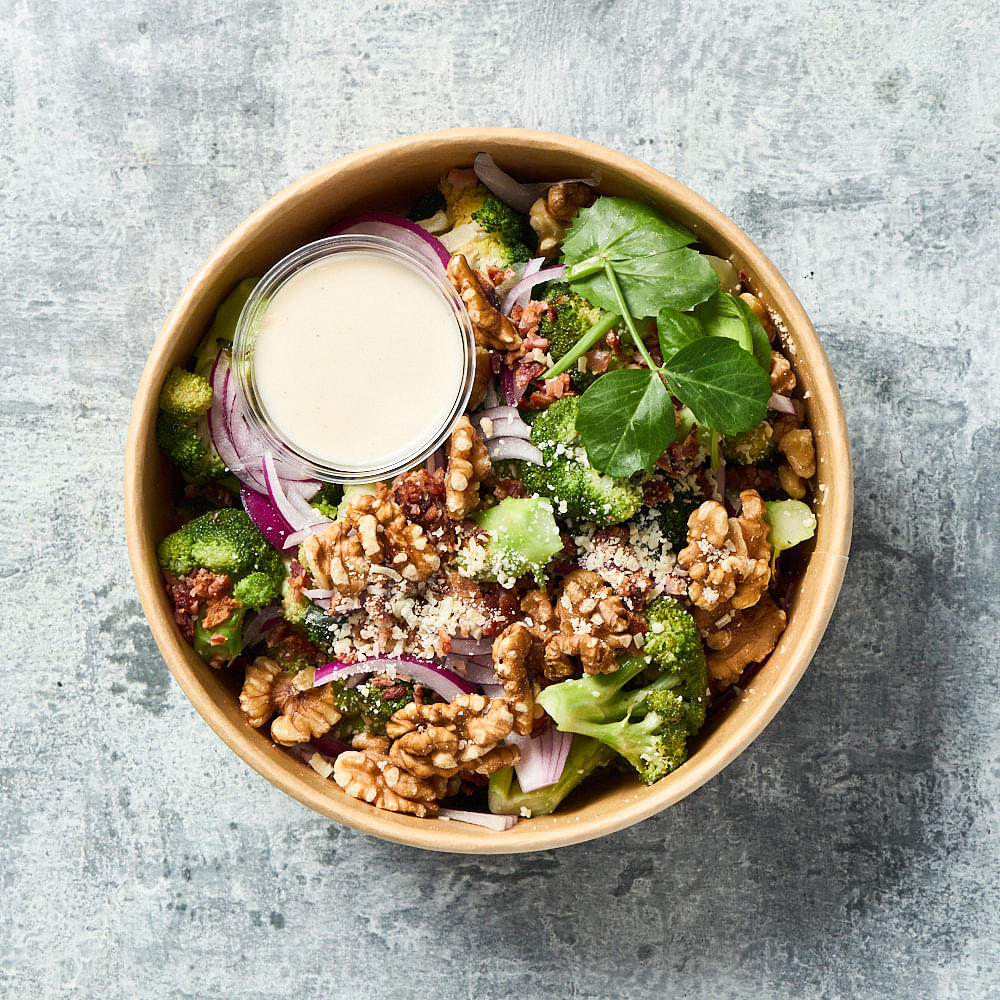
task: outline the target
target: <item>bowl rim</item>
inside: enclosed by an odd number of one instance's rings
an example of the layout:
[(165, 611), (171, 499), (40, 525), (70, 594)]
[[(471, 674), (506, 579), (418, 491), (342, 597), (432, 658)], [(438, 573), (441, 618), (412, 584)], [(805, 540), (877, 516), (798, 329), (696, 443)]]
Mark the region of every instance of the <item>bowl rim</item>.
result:
[[(664, 810), (695, 791), (742, 753), (771, 721), (804, 674), (829, 623), (845, 574), (853, 521), (853, 476), (846, 418), (834, 373), (806, 312), (777, 268), (736, 223), (681, 183), (640, 160), (592, 142), (546, 131), (489, 127), (440, 130), (396, 138), (344, 156), (302, 177), (265, 202), (218, 245), (188, 284), (169, 313), (151, 349), (138, 386), (130, 420), (125, 456), (124, 509), (129, 556), (142, 607), (157, 645), (177, 683), (207, 724), (242, 760), (288, 795), (327, 817), (383, 839), (424, 849), (469, 854), (514, 854), (568, 846), (619, 831)], [(838, 487), (823, 498), (826, 543), (810, 557), (810, 569), (819, 556), (819, 603), (769, 691), (757, 700), (735, 739), (708, 752), (704, 746), (666, 780), (637, 790), (616, 812), (582, 818), (571, 813), (537, 818), (500, 833), (450, 821), (421, 819), (380, 810), (343, 795), (330, 796), (329, 782), (284, 754), (258, 733), (227, 715), (196, 676), (192, 651), (163, 607), (162, 584), (146, 526), (145, 495), (142, 473), (160, 386), (168, 368), (172, 346), (194, 308), (222, 266), (269, 223), (296, 209), (343, 171), (375, 166), (382, 157), (404, 155), (431, 146), (464, 154), (472, 142), (493, 153), (513, 148), (522, 153), (535, 150), (581, 157), (677, 204), (707, 223), (720, 236), (768, 294), (769, 303), (783, 319), (797, 346), (807, 348), (814, 394), (828, 402), (831, 431), (825, 445)]]

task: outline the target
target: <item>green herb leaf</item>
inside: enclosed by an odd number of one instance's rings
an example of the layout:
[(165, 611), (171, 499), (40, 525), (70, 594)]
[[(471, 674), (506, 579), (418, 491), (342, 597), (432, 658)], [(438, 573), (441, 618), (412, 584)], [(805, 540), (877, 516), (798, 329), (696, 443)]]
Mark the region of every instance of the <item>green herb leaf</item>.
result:
[(638, 471), (651, 468), (662, 453), (675, 440), (676, 426), (673, 404), (658, 372), (641, 369), (627, 369), (609, 372), (596, 380), (581, 397), (576, 425), (591, 465), (599, 471), (617, 478), (625, 478)]
[(563, 244), (563, 259), (568, 268), (566, 278), (580, 294), (596, 305), (614, 312), (621, 310), (617, 298), (603, 270), (605, 261), (611, 264), (620, 283), (629, 311), (637, 318), (655, 316), (660, 307), (666, 305), (681, 310), (689, 309), (708, 298), (719, 288), (718, 277), (706, 258), (685, 247), (695, 239), (688, 231), (668, 221), (652, 207), (627, 199), (602, 196), (589, 208), (581, 209)]
[(753, 355), (762, 368), (769, 372), (771, 351), (767, 335), (759, 321), (747, 304), (737, 296), (720, 291), (695, 308), (695, 312), (707, 336), (728, 338), (739, 344), (744, 350)]
[[(689, 344), (676, 353), (662, 369), (671, 392), (692, 411), (699, 425), (726, 435), (743, 434), (764, 419), (770, 392), (769, 378), (753, 357), (732, 340), (719, 336), (702, 338)], [(594, 388), (601, 384), (600, 378)]]
[(664, 361), (668, 361), (671, 357), (688, 344), (703, 338), (706, 334), (697, 316), (681, 312), (668, 306), (660, 310), (656, 321), (661, 352)]

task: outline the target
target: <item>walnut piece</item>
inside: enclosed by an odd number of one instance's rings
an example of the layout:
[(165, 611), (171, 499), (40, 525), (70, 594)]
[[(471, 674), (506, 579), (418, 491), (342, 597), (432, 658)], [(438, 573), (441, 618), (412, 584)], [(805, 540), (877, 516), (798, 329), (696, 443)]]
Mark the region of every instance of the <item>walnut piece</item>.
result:
[(530, 735), (534, 721), (534, 673), (531, 667), (533, 650), (537, 649), (538, 641), (528, 627), (523, 622), (515, 622), (509, 626), (493, 641), (492, 654), (496, 674), (504, 688), (507, 704), (513, 716), (516, 731), (523, 735)]
[(250, 725), (254, 728), (261, 728), (271, 717), (274, 713), (272, 693), (276, 678), (282, 673), (281, 668), (271, 658), (259, 657), (246, 667), (244, 683), (239, 698), (240, 705)]
[(468, 407), (470, 411), (475, 410), (484, 402), (492, 376), (491, 359), (487, 348), (477, 344), (475, 348), (474, 359), (474, 377)]
[(271, 727), (272, 738), (281, 745), (290, 746), (308, 741), (327, 732), (342, 717), (335, 704), (331, 684), (313, 688), (315, 670), (311, 668), (299, 672), (283, 671), (275, 661), (261, 655), (246, 667), (244, 684), (240, 696), (240, 704), (251, 726), (259, 729), (277, 712)]
[(447, 470), (445, 480), (447, 513), (454, 520), (461, 520), (479, 505), (479, 487), (489, 472), (490, 462), (486, 448), (467, 416), (463, 415), (452, 432), (447, 447)]
[(367, 580), (370, 564), (363, 549), (361, 539), (355, 534), (351, 534), (351, 524), (346, 520), (337, 520), (321, 533), (309, 536), (302, 544), (299, 557), (303, 565), (309, 572), (318, 588), (330, 590), (335, 589), (345, 596), (355, 596), (363, 590)]
[(632, 635), (628, 632), (629, 617), (623, 601), (597, 573), (586, 570), (573, 570), (563, 578), (561, 593), (556, 604), (556, 612), (560, 620), (559, 633), (546, 647), (546, 662), (558, 663), (557, 651), (563, 655), (579, 657), (585, 673), (592, 674), (613, 672), (617, 667), (616, 651), (632, 645)]
[(723, 505), (715, 501), (706, 501), (690, 515), (688, 525), (688, 545), (677, 555), (677, 564), (689, 573), (688, 597), (694, 605), (705, 610), (712, 610), (726, 602), (736, 611), (755, 605), (766, 589), (770, 578), (770, 545), (767, 540), (769, 528), (764, 519), (765, 507), (760, 495), (755, 490), (745, 490), (740, 495), (742, 511), (738, 518), (729, 518)]
[(786, 458), (789, 466), (796, 475), (803, 479), (808, 479), (815, 475), (816, 469), (816, 460), (814, 442), (812, 432), (807, 427), (789, 431), (783, 435), (779, 443), (779, 448)]
[(539, 237), (538, 253), (547, 258), (553, 257), (557, 252), (566, 235), (566, 230), (580, 208), (592, 205), (596, 198), (594, 191), (587, 185), (580, 182), (561, 182), (551, 186), (544, 198), (539, 198), (532, 204), (529, 215), (529, 223)]
[(769, 378), (771, 391), (777, 395), (790, 396), (797, 383), (796, 377), (787, 358), (780, 351), (772, 350)]
[(390, 761), (415, 776), (425, 778), (434, 776), (451, 777), (461, 772), (487, 774), (519, 760), (519, 749), (514, 746), (500, 746), (501, 741), (513, 730), (513, 717), (503, 699), (489, 699), (480, 694), (462, 694), (449, 703), (419, 704), (413, 702), (392, 715), (386, 726), (386, 735), (394, 741), (389, 752)]
[(706, 644), (710, 647), (707, 656), (708, 675), (714, 687), (722, 688), (738, 681), (745, 667), (752, 662), (760, 662), (772, 651), (785, 628), (787, 619), (785, 612), (777, 607), (769, 595), (765, 594), (752, 608), (742, 611), (735, 611), (724, 629), (706, 638)]
[(413, 815), (420, 818), (437, 816), (437, 800), (445, 796), (448, 790), (448, 780), (440, 777), (418, 778), (391, 763), (386, 754), (378, 751), (365, 749), (341, 753), (334, 762), (333, 779), (349, 795), (383, 809)]
[(365, 557), (372, 563), (392, 568), (409, 581), (424, 580), (440, 567), (440, 557), (420, 525), (408, 521), (404, 512), (383, 485), (379, 484), (376, 493), (359, 497), (348, 507), (347, 518), (356, 530)]
[(507, 351), (517, 349), (521, 343), (521, 336), (512, 322), (493, 306), (464, 255), (458, 254), (452, 256), (446, 270), (447, 276), (465, 305), (474, 329), (477, 346)]

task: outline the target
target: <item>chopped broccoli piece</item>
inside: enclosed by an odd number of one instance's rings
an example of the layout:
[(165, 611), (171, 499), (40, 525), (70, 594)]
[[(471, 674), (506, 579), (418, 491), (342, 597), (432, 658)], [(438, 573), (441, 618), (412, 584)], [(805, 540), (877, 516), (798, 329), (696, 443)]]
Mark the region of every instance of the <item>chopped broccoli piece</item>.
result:
[(765, 519), (770, 527), (768, 539), (772, 547), (772, 569), (781, 553), (813, 537), (818, 523), (815, 515), (808, 505), (799, 500), (790, 499), (781, 501), (765, 501)]
[(255, 277), (244, 279), (234, 288), (218, 308), (213, 321), (198, 348), (195, 355), (194, 370), (204, 376), (208, 375), (220, 350), (231, 348), (240, 314), (251, 293), (260, 279)]
[[(547, 288), (543, 299), (555, 305), (556, 315), (554, 321), (543, 316), (539, 324), (538, 335), (549, 341), (549, 354), (556, 363), (572, 350), (583, 336), (605, 317), (605, 313), (578, 294), (565, 282), (551, 282)], [(576, 364), (569, 369), (570, 382), (579, 392), (585, 390), (598, 376), (593, 372), (581, 370)], [(611, 354), (608, 370), (614, 370), (623, 367), (623, 361)]]
[[(159, 564), (164, 571), (181, 577), (202, 568), (214, 573), (229, 575), (233, 588), (233, 596), (244, 605), (232, 613), (229, 619), (206, 633), (199, 624), (195, 647), (202, 655), (213, 656), (223, 653), (233, 656), (239, 651), (239, 629), (246, 608), (258, 609), (276, 599), (281, 592), (286, 569), (282, 560), (242, 509), (228, 508), (203, 515), (189, 522), (162, 540), (157, 551)], [(225, 636), (225, 649), (210, 640), (217, 635)]]
[(598, 739), (630, 762), (647, 785), (657, 781), (681, 765), (687, 759), (687, 740), (704, 724), (707, 680), (705, 657), (698, 630), (691, 616), (671, 598), (659, 598), (646, 609), (650, 627), (642, 655), (625, 660), (614, 673), (588, 676), (551, 685), (538, 694), (538, 702), (555, 721), (559, 729)]
[(191, 423), (161, 411), (158, 415), (156, 427), (157, 444), (163, 452), (178, 468), (185, 477), (192, 482), (202, 484), (218, 481), (227, 475), (226, 467), (212, 445), (203, 417)]
[(336, 520), (339, 515), (339, 505), (344, 495), (344, 488), (337, 484), (326, 484), (307, 502), (326, 517)]
[(773, 460), (777, 450), (773, 440), (773, 426), (764, 420), (741, 436), (724, 439), (724, 452), (727, 459), (741, 466), (764, 464)]
[(455, 188), (445, 177), (441, 182), (441, 189), (446, 201), (449, 230), (439, 234), (439, 238), (451, 255), (463, 254), (474, 269), (485, 270), (491, 267), (502, 268), (531, 259), (532, 232), (524, 219), (495, 199), (481, 183), (463, 189)]
[(435, 190), (415, 198), (407, 217), (410, 221), (417, 222), (427, 219), (446, 209), (446, 199), (440, 190)]
[(472, 518), (490, 536), (484, 545), (463, 548), (459, 554), (459, 565), (470, 575), (478, 579), (498, 582), (509, 587), (521, 576), (531, 572), (541, 585), (544, 567), (564, 546), (553, 515), (551, 501), (540, 498), (519, 499), (507, 497), (495, 506), (477, 514)]
[(397, 697), (386, 698), (384, 689), (370, 683), (363, 683), (353, 688), (347, 687), (345, 681), (334, 681), (333, 686), (335, 704), (344, 717), (339, 725), (353, 732), (362, 730), (384, 735), (386, 723), (392, 715), (413, 701), (413, 686), (407, 682), (400, 680), (398, 685), (405, 687), (405, 692)]
[(614, 751), (603, 743), (575, 734), (561, 778), (554, 784), (529, 792), (521, 791), (513, 766), (502, 768), (490, 776), (488, 798), (490, 811), (495, 814), (536, 816), (551, 814), (573, 789), (592, 773), (607, 764), (614, 756)]
[(590, 466), (576, 430), (579, 397), (567, 396), (558, 400), (542, 412), (532, 423), (531, 440), (543, 453), (544, 467), (522, 462), (521, 477), (526, 488), (532, 493), (553, 499), (556, 510), (568, 517), (587, 519), (601, 526), (623, 522), (635, 515), (642, 503), (642, 487), (626, 480), (617, 480), (596, 471)]
[(673, 551), (678, 552), (687, 544), (688, 521), (691, 513), (698, 508), (705, 498), (701, 491), (681, 481), (673, 481), (671, 485), (673, 492), (673, 500), (659, 504), (654, 508), (661, 533), (669, 543)]
[(160, 393), (159, 402), (160, 411), (171, 417), (184, 421), (194, 421), (209, 410), (212, 400), (212, 389), (206, 378), (175, 366), (168, 374)]
[(316, 604), (307, 600), (297, 620), (303, 625), (307, 636), (312, 643), (328, 654), (332, 654), (334, 644), (339, 637), (337, 630), (344, 620), (342, 617), (328, 614)]

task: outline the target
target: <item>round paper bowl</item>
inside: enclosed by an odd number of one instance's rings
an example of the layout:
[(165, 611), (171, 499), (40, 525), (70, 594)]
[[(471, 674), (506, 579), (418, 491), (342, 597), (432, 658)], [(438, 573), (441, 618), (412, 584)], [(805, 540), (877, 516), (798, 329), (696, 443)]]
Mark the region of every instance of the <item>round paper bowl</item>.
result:
[[(430, 133), (391, 141), (342, 158), (293, 184), (257, 210), (216, 249), (190, 283), (167, 318), (148, 359), (134, 403), (125, 460), (125, 512), (130, 555), (138, 591), (154, 637), (173, 676), (201, 716), (234, 752), (275, 786), (329, 818), (378, 837), (426, 849), (466, 853), (516, 853), (560, 847), (602, 836), (661, 812), (701, 786), (747, 748), (783, 705), (806, 669), (831, 617), (846, 566), (852, 523), (852, 472), (845, 418), (834, 375), (810, 321), (787, 283), (760, 249), (732, 221), (677, 181), (630, 157), (586, 141), (537, 131), (471, 128)], [(320, 237), (332, 221), (362, 210), (399, 209), (453, 166), (469, 165), (480, 150), (491, 153), (499, 165), (523, 179), (553, 179), (600, 174), (600, 192), (647, 201), (690, 229), (714, 255), (731, 257), (782, 322), (794, 347), (794, 365), (807, 399), (808, 418), (816, 439), (819, 527), (805, 570), (792, 596), (787, 630), (747, 690), (700, 736), (687, 763), (651, 787), (615, 774), (579, 788), (554, 815), (521, 820), (512, 830), (496, 832), (452, 821), (418, 819), (379, 810), (348, 796), (245, 723), (232, 685), (196, 655), (177, 630), (156, 561), (155, 546), (171, 526), (171, 471), (159, 453), (154, 438), (158, 392), (170, 367), (187, 362), (224, 297), (243, 277), (261, 274), (293, 249)]]

